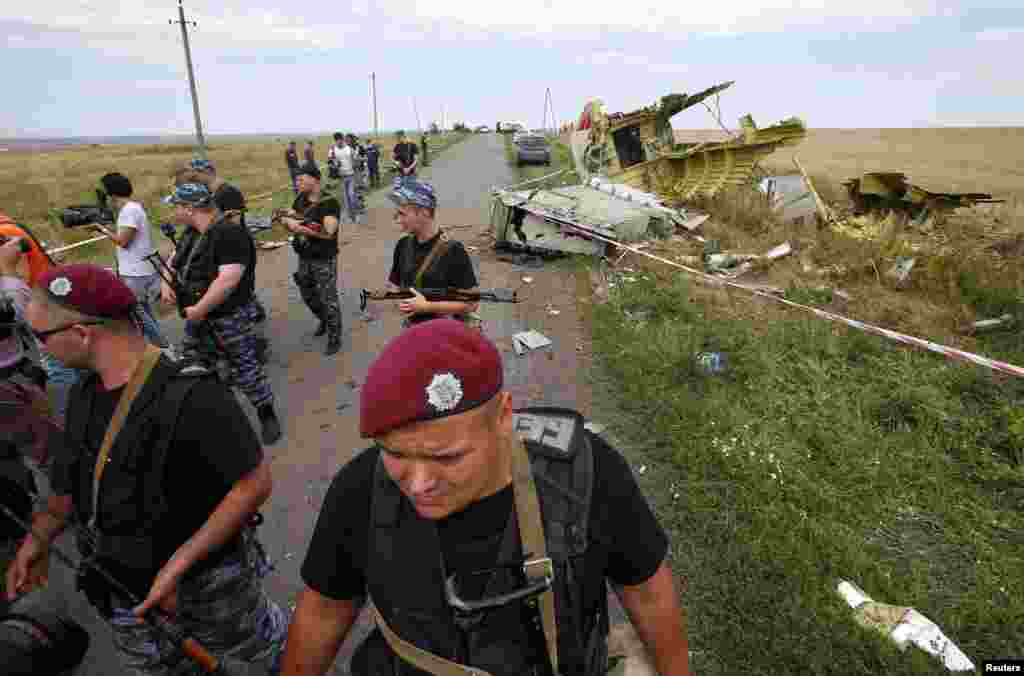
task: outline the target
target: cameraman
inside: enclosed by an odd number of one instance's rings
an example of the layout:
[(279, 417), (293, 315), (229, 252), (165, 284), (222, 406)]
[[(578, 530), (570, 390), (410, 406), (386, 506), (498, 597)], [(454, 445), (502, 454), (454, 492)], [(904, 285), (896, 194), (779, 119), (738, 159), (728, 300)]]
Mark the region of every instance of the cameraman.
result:
[(145, 258), (155, 252), (152, 240), (149, 221), (143, 206), (137, 201), (131, 200), (133, 188), (129, 179), (120, 173), (114, 172), (102, 176), (101, 181), (104, 191), (109, 195), (111, 208), (117, 215), (116, 230), (110, 238), (116, 245), (118, 275), (133, 292), (139, 303), (139, 316), (144, 336), (155, 345), (164, 348), (169, 345), (162, 335), (151, 307), (159, 297), (161, 280), (152, 263)]

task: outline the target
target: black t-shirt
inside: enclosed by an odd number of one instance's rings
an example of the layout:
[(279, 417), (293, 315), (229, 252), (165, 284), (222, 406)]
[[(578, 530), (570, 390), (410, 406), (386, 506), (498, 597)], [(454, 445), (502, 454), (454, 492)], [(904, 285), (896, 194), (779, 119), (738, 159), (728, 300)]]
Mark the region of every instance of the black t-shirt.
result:
[[(173, 551), (198, 531), (238, 480), (259, 466), (263, 459), (262, 446), (243, 410), (230, 390), (216, 379), (206, 378), (195, 383), (182, 405), (179, 421), (169, 448), (164, 488), (169, 508), (174, 515), (173, 526), (160, 533)], [(87, 448), (81, 458), (74, 458), (66, 444), (55, 458), (51, 471), (51, 485), (55, 495), (71, 495), (78, 480), (73, 474), (74, 460), (79, 459), (78, 470), (91, 476), (105, 433), (124, 388), (107, 391), (97, 382), (93, 407), (84, 437)], [(91, 481), (88, 481), (88, 495), (76, 496), (83, 514), (91, 514)], [(143, 586), (143, 594), (148, 588), (149, 580), (125, 580), (137, 588)], [(206, 560), (207, 565), (216, 560), (215, 551)]]
[(205, 241), (198, 231), (190, 228), (184, 234), (171, 265), (180, 272), (188, 260), (193, 247), (202, 242), (202, 249), (196, 252), (188, 277), (195, 279), (197, 275), (207, 274), (212, 281), (219, 273), (219, 267), (232, 264), (240, 264), (245, 266), (241, 280), (224, 302), (209, 313), (209, 318), (219, 318), (227, 316), (250, 301), (254, 294), (255, 282), (255, 266), (256, 258), (254, 241), (246, 228), (241, 225), (221, 221), (211, 225), (206, 234)]
[[(668, 539), (643, 496), (628, 464), (619, 452), (595, 435), (587, 432), (593, 449), (594, 463), (594, 481), (590, 516), (587, 573), (623, 585), (639, 585), (653, 575), (668, 553)], [(326, 495), (301, 572), (305, 584), (322, 595), (334, 599), (355, 599), (365, 595), (371, 492), (379, 451), (371, 448), (360, 453), (337, 473)], [(514, 507), (513, 488), (508, 487), (436, 523), (446, 572), (463, 574), (496, 565), (501, 536)]]
[[(478, 284), (475, 272), (469, 256), (461, 242), (451, 240), (448, 244), (446, 251), (432, 262), (430, 266), (423, 274), (421, 288), (441, 288), (474, 289)], [(415, 287), (415, 275), (420, 265), (428, 255), (441, 232), (425, 242), (418, 242), (413, 235), (406, 235), (397, 242), (394, 250), (392, 267), (388, 278), (391, 283), (401, 287)], [(409, 318), (415, 323), (436, 317), (438, 315), (422, 314)], [(412, 255), (410, 257), (410, 241), (415, 242)]]
[[(316, 204), (310, 206), (309, 195), (302, 193), (294, 200), (292, 208), (304, 219), (324, 226), (324, 220), (328, 215), (340, 220), (341, 208), (338, 198), (332, 197), (321, 198)], [(337, 236), (331, 240), (327, 240), (300, 235), (295, 235), (293, 242), (293, 247), (297, 254), (303, 258), (325, 260), (338, 254)]]
[(395, 144), (393, 153), (394, 157), (403, 168), (407, 168), (413, 161), (416, 157), (419, 151), (415, 143), (407, 142)]
[(366, 147), (366, 157), (368, 164), (371, 168), (376, 168), (378, 165), (380, 151), (376, 145), (371, 145)]

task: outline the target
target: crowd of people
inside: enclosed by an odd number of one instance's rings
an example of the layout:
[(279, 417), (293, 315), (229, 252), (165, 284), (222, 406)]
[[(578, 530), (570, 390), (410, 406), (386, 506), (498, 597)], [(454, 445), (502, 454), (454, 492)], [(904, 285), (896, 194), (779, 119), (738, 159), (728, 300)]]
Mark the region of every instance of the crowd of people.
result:
[[(255, 294), (257, 257), (242, 190), (219, 177), (212, 162), (197, 158), (173, 175), (173, 251), (162, 273), (144, 207), (134, 199), (130, 178), (114, 172), (99, 179), (118, 215), (109, 236), (118, 248), (115, 270), (91, 264), (55, 265), (25, 226), (0, 223), (0, 451), (0, 504), (21, 510), (0, 513), (0, 545), (8, 531), (4, 601), (0, 606), (0, 663), (12, 664), (15, 644), (28, 674), (60, 673), (22, 643), (5, 639), (3, 618), (46, 584), (56, 536), (71, 528), (81, 555), (76, 586), (108, 625), (125, 674), (165, 676), (208, 673), (212, 654), (227, 674), (327, 674), (360, 609), (370, 607), (376, 628), (352, 659), (353, 674), (604, 674), (609, 667), (607, 583), (612, 583), (661, 675), (689, 674), (686, 624), (668, 562), (669, 542), (621, 455), (570, 409), (515, 408), (504, 384), (501, 354), (481, 329), (475, 303), (426, 299), (416, 288), (477, 289), (477, 277), (465, 247), (442, 230), (435, 188), (417, 176), (423, 152), (401, 135), (393, 151), (397, 174), (389, 193), (399, 231), (386, 284), (413, 294), (397, 304), (404, 326), (373, 361), (361, 390), (358, 431), (370, 446), (338, 470), (322, 505), (301, 571), (304, 587), (291, 618), (262, 588), (270, 567), (257, 530), (274, 485), (265, 448), (284, 437), (267, 371), (266, 310)], [(331, 357), (342, 348), (342, 312), (338, 290), (338, 234), (353, 215), (361, 158), (372, 181), (380, 182), (376, 147), (339, 132), (327, 158), (337, 193), (326, 188), (310, 142), (300, 164), (293, 143), (286, 152), (296, 196), (281, 221), (290, 232), (298, 264), (293, 278)], [(158, 301), (176, 307), (186, 323), (180, 346), (169, 346), (154, 308)], [(23, 468), (46, 474), (51, 492), (36, 510), (37, 495)], [(261, 429), (257, 435), (232, 387), (254, 406)], [(53, 655), (53, 646), (40, 640), (38, 654)]]

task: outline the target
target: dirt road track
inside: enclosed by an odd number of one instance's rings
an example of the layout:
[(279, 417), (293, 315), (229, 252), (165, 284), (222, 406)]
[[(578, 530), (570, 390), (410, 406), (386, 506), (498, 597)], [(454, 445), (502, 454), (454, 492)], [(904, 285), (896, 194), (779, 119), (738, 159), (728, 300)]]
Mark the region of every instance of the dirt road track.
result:
[[(342, 244), (339, 259), (339, 283), (343, 288), (343, 351), (331, 359), (321, 354), (325, 339), (312, 337), (317, 323), (302, 303), (291, 277), (297, 262), (289, 246), (261, 252), (257, 272), (258, 293), (270, 312), (269, 329), (273, 352), (268, 369), (283, 424), (285, 438), (268, 450), (273, 460), (275, 487), (270, 503), (262, 510), (266, 520), (260, 535), (276, 568), (265, 583), (276, 601), (290, 607), (302, 586), (299, 571), (325, 492), (338, 469), (366, 446), (358, 437), (358, 394), (369, 365), (386, 342), (400, 331), (398, 311), (383, 302), (369, 307), (373, 320), (365, 321), (358, 309), (358, 289), (383, 286), (389, 270), (394, 243), (400, 234), (384, 190), (370, 196), (367, 223), (342, 226)], [(439, 198), (438, 221), (470, 248), (481, 286), (517, 288), (526, 274), (535, 280), (521, 289), (526, 301), (518, 305), (483, 304), (481, 311), (487, 334), (504, 350), (506, 383), (517, 405), (542, 403), (575, 407), (587, 415), (591, 404), (584, 380), (588, 350), (577, 351), (581, 336), (575, 301), (575, 279), (553, 268), (525, 269), (497, 260), (484, 234), (489, 217), (489, 188), (513, 183), (518, 179), (505, 160), (503, 137), (489, 133), (469, 138), (433, 160), (420, 176), (433, 183)], [(50, 583), (57, 602), (86, 626), (94, 641), (79, 676), (107, 676), (118, 671), (108, 631), (76, 592), (70, 574), (54, 564)], [(511, 334), (528, 328), (537, 329), (555, 341), (552, 347), (518, 358), (511, 347)], [(339, 656), (334, 673), (343, 674), (352, 647), (368, 627), (364, 617)], [(182, 322), (169, 316), (162, 323), (170, 337), (180, 339)], [(559, 315), (550, 315), (547, 306), (559, 310)]]

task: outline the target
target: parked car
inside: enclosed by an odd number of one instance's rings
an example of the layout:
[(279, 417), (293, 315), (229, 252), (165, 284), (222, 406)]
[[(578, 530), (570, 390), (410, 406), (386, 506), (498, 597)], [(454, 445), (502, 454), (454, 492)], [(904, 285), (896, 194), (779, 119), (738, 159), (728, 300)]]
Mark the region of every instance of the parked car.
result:
[(485, 125), (484, 125), (477, 128), (477, 132), (480, 133), (489, 133), (490, 131), (489, 127)]
[(521, 137), (517, 144), (517, 167), (527, 163), (538, 163), (547, 165), (551, 165), (551, 149), (547, 140), (544, 136), (532, 135), (526, 135)]

